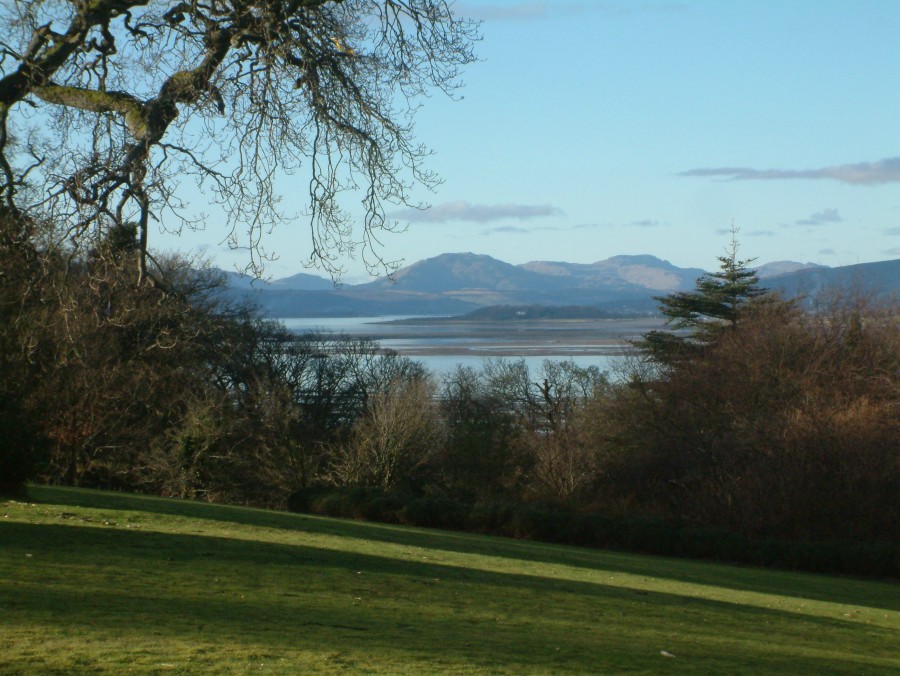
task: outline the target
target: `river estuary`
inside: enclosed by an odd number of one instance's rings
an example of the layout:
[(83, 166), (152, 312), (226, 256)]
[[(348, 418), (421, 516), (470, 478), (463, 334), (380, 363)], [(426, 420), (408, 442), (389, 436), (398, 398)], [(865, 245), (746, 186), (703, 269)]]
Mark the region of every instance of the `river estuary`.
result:
[(297, 333), (328, 332), (375, 340), (382, 347), (420, 361), (430, 370), (439, 376), (452, 371), (459, 364), (479, 369), (487, 358), (524, 359), (532, 371), (538, 370), (544, 360), (571, 360), (581, 367), (596, 366), (605, 371), (614, 371), (628, 352), (628, 342), (651, 330), (662, 328), (662, 320), (655, 318), (500, 321), (473, 321), (456, 318), (385, 316), (379, 317), (329, 318), (289, 318), (279, 320), (289, 329)]

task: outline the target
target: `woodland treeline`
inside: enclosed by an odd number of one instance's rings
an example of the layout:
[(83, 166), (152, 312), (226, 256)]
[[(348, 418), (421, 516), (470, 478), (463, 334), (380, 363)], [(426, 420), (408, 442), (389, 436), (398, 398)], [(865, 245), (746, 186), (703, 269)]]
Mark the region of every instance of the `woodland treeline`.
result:
[[(388, 215), (398, 207), (419, 207), (415, 189), (440, 182), (425, 164), (430, 152), (413, 136), (415, 111), (435, 91), (455, 95), (480, 35), (478, 24), (456, 15), (446, 0), (90, 0), (9, 0), (0, 8), (0, 493), (21, 492), (28, 480), (263, 506), (285, 507), (591, 544), (639, 547), (775, 563), (783, 553), (747, 559), (744, 541), (841, 542), (834, 557), (857, 561), (840, 569), (895, 572), (898, 535), (898, 307), (848, 295), (822, 301), (814, 312), (764, 293), (734, 249), (692, 292), (658, 299), (676, 331), (646, 335), (640, 357), (618, 379), (563, 363), (530, 374), (520, 362), (497, 362), (436, 381), (416, 363), (340, 336), (295, 336), (250, 309), (223, 301), (221, 276), (198, 261), (154, 253), (150, 238), (158, 223), (173, 232), (205, 224), (183, 199), (181, 185), (194, 183), (258, 274), (269, 257), (263, 238), (274, 226), (297, 227), (297, 217), (279, 210), (280, 187), (305, 184), (309, 261), (339, 275), (342, 257), (356, 254), (375, 270), (393, 269), (380, 253), (380, 235), (397, 227)], [(877, 565), (863, 566), (859, 543), (889, 543), (868, 557)]]
[(517, 509), (542, 509), (545, 520), (641, 518), (786, 541), (896, 542), (900, 537), (898, 445), (900, 348), (896, 305), (838, 293), (809, 310), (764, 292), (736, 250), (720, 259), (721, 269), (698, 280), (695, 291), (658, 298), (675, 331), (650, 333), (638, 346), (643, 349), (617, 377), (566, 363), (546, 362), (540, 373), (530, 373), (522, 361), (488, 361), (480, 371), (461, 368), (438, 382), (415, 361), (379, 350), (375, 343), (333, 335), (293, 335), (281, 325), (224, 301), (222, 273), (178, 256), (153, 258), (168, 289), (135, 283), (136, 227), (112, 227), (107, 238), (85, 253), (42, 249), (47, 224), (4, 215), (0, 232), (0, 370), (0, 475), (5, 493), (19, 491), (26, 480), (279, 508), (297, 508), (449, 527), (471, 527), (529, 537), (542, 535), (524, 519), (511, 528)]

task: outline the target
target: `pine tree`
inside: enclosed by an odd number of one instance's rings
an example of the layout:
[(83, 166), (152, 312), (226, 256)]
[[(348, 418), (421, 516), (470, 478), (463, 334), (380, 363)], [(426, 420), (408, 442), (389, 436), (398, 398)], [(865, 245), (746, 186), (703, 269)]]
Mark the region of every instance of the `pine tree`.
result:
[(679, 292), (653, 298), (661, 303), (659, 310), (667, 319), (668, 331), (651, 331), (635, 344), (657, 362), (668, 365), (696, 356), (706, 347), (715, 343), (723, 331), (735, 328), (740, 320), (742, 307), (750, 300), (768, 294), (767, 290), (759, 286), (759, 279), (754, 270), (748, 267), (755, 259), (742, 260), (738, 258), (737, 230), (733, 227), (731, 243), (726, 255), (718, 257), (720, 264), (719, 271), (705, 274), (698, 279), (693, 292)]

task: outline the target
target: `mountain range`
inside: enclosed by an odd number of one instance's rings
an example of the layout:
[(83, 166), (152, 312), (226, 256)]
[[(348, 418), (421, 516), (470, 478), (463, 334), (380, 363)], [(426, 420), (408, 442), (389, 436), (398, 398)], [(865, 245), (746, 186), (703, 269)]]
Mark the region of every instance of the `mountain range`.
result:
[[(681, 268), (651, 255), (616, 256), (590, 264), (542, 261), (513, 265), (488, 256), (469, 253), (449, 253), (416, 262), (397, 271), (394, 275), (362, 284), (337, 286), (325, 278), (306, 273), (266, 282), (229, 272), (229, 297), (255, 302), (266, 315), (274, 317), (315, 317), (404, 315), (462, 315), (489, 306), (539, 305), (548, 306), (587, 306), (609, 314), (653, 314), (658, 304), (651, 297), (693, 288), (695, 280), (705, 272), (698, 268)], [(892, 294), (900, 291), (900, 259), (834, 268), (783, 260), (756, 267), (763, 286), (779, 290), (787, 296), (808, 295), (835, 285), (875, 286)]]

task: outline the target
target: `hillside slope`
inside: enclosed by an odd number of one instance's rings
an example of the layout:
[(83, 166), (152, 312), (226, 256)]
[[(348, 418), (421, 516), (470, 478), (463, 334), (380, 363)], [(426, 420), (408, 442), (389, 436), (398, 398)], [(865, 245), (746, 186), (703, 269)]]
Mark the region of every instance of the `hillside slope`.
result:
[(896, 646), (900, 609), (896, 585), (541, 545), (516, 541), (93, 491), (43, 487), (31, 489), (31, 502), (4, 501), (0, 523), (0, 652), (3, 673), (217, 672), (328, 673), (599, 673), (621, 672), (754, 673), (890, 672), (900, 669)]
[(814, 297), (818, 294), (832, 292), (842, 289), (846, 292), (853, 293), (900, 296), (900, 259), (883, 261), (831, 268), (823, 268), (819, 267), (800, 270), (764, 280), (763, 285), (779, 291), (788, 297)]

